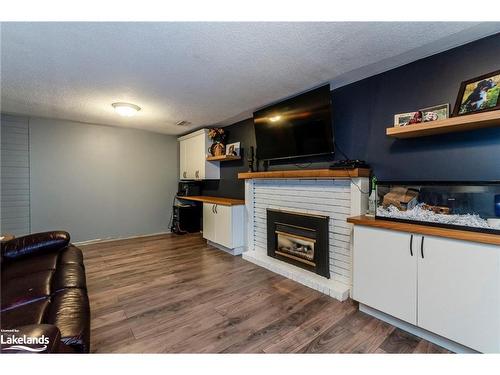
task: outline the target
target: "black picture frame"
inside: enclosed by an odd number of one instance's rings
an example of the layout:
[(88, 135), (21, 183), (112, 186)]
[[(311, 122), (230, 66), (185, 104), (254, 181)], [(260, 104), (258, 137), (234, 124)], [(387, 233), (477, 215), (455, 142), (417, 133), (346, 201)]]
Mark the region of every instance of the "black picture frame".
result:
[(478, 82), (494, 76), (500, 75), (500, 70), (492, 72), (464, 81), (461, 83), (457, 99), (456, 100), (453, 112), (452, 117), (462, 116), (467, 115), (484, 112), (496, 110), (500, 109), (500, 95), (497, 101), (496, 106), (472, 111), (460, 114), (459, 113), (460, 108), (465, 91), (466, 86), (472, 83)]

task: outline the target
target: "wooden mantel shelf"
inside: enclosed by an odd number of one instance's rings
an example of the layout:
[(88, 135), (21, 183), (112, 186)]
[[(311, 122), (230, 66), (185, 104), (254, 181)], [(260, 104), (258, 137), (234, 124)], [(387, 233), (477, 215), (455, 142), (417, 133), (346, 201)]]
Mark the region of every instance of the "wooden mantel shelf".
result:
[(238, 173), (238, 179), (311, 179), (309, 178), (318, 179), (347, 179), (361, 177), (370, 177), (370, 169), (362, 168), (356, 168), (354, 169), (341, 169), (337, 170), (325, 169), (314, 169), (292, 170), (271, 171), (259, 172), (250, 172)]
[(490, 244), (496, 245), (500, 245), (500, 235), (462, 230), (444, 228), (418, 224), (397, 222), (364, 216), (349, 217), (346, 221), (356, 225), (360, 225), (392, 230), (429, 235), (454, 239)]
[(177, 196), (178, 199), (194, 201), (225, 206), (244, 205), (245, 205), (245, 201), (240, 199), (236, 199), (220, 197), (206, 196)]
[(386, 129), (386, 135), (391, 137), (400, 138), (412, 138), (439, 134), (464, 131), (492, 127), (500, 127), (500, 110), (491, 111), (454, 117), (446, 119), (399, 127), (390, 127)]

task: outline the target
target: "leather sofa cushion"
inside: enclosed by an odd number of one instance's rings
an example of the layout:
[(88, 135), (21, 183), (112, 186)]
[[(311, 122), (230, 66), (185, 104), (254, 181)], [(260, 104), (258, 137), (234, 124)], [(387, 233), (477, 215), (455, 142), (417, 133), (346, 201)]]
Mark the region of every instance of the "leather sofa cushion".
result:
[(51, 286), (54, 270), (45, 270), (6, 280), (2, 284), (1, 308), (2, 310), (26, 304), (26, 303), (40, 299), (44, 297), (48, 297), (51, 293)]
[(81, 265), (77, 264), (70, 264), (72, 263), (58, 266), (53, 277), (52, 290), (54, 292), (60, 291), (61, 289), (68, 288), (79, 288), (86, 289), (86, 281), (85, 272)]
[(2, 263), (8, 260), (13, 260), (36, 254), (47, 253), (59, 250), (67, 246), (70, 240), (70, 236), (68, 232), (62, 231), (53, 231), (49, 232), (44, 232), (22, 236), (1, 244), (2, 259)]
[(58, 256), (56, 252), (29, 257), (13, 262), (9, 262), (9, 264), (2, 268), (2, 283), (7, 281), (10, 279), (23, 276), (27, 276), (40, 271), (45, 270), (55, 270), (57, 262)]
[(49, 298), (44, 298), (39, 300), (12, 308), (1, 312), (1, 325), (3, 329), (11, 329), (26, 325), (43, 323), (46, 315), (49, 304)]
[(61, 333), (61, 341), (67, 345), (73, 346), (77, 352), (88, 352), (90, 337), (90, 308), (88, 298), (85, 290), (76, 288), (64, 289), (54, 294), (48, 312), (45, 323), (57, 325)]
[(83, 255), (82, 251), (78, 248), (72, 245), (70, 245), (60, 252), (59, 257), (59, 263), (62, 264), (78, 264), (82, 266), (82, 268), (84, 264), (83, 261)]

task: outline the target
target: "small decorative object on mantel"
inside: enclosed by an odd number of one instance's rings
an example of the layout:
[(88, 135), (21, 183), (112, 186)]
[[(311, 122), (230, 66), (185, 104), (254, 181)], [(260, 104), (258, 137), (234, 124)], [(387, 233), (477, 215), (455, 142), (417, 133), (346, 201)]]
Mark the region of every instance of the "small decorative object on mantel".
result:
[(249, 168), (248, 172), (254, 172), (254, 146), (250, 146), (250, 154), (248, 160), (247, 158), (248, 162)]
[(490, 73), (462, 82), (454, 109), (453, 116), (459, 116), (474, 113), (500, 109), (500, 70)]
[(223, 128), (211, 128), (208, 133), (208, 137), (212, 140), (213, 144), (209, 148), (208, 150), (212, 156), (220, 156), (225, 155), (225, 147), (224, 142), (227, 136), (227, 135)]

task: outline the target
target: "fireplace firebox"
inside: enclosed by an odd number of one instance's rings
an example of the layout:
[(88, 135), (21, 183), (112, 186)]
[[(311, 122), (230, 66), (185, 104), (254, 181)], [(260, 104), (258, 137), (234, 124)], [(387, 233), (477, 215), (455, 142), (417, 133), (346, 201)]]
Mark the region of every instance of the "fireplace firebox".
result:
[(269, 256), (294, 265), (330, 279), (329, 264), (329, 237), (328, 233), (329, 217), (327, 216), (314, 215), (283, 211), (279, 210), (267, 209), (267, 254)]

